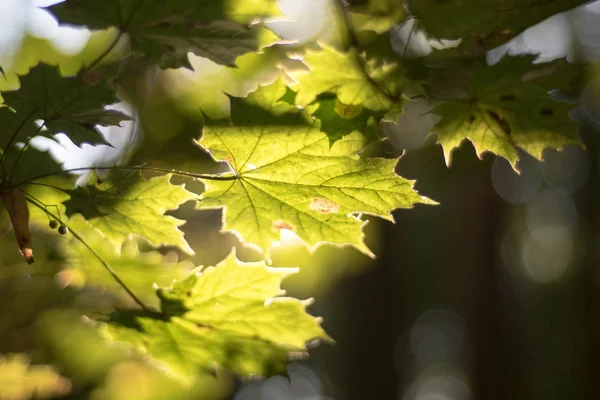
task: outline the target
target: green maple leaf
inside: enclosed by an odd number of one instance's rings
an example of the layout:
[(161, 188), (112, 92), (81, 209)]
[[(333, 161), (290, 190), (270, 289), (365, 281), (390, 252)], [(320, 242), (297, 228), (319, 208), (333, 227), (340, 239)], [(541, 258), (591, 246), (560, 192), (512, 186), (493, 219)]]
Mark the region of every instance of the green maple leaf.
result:
[(364, 134), (368, 131), (368, 122), (373, 114), (360, 105), (354, 106), (344, 104), (334, 97), (328, 96), (320, 99), (315, 103), (316, 109), (311, 115), (320, 122), (320, 130), (328, 135), (331, 144), (349, 134), (356, 131), (360, 132)]
[(366, 212), (392, 221), (391, 210), (398, 208), (410, 208), (416, 203), (433, 203), (413, 190), (413, 181), (404, 179), (393, 173), (396, 161), (375, 158), (363, 159), (355, 154), (364, 147), (365, 137), (357, 132), (347, 135), (330, 146), (330, 139), (292, 106), (280, 100), (285, 94), (286, 87), (279, 82), (267, 87), (261, 88), (246, 100), (232, 98), (232, 124), (227, 121), (208, 121), (199, 144), (210, 151), (216, 161), (228, 161), (234, 172), (222, 180), (206, 182), (206, 189), (198, 208), (224, 208), (224, 228), (235, 231), (249, 244), (261, 250), (267, 250), (278, 240), (282, 228), (293, 231), (312, 247), (323, 242), (353, 245), (367, 254), (372, 254), (364, 243), (361, 228), (364, 222), (354, 215)]
[(402, 71), (396, 63), (383, 66), (367, 65), (368, 69), (365, 73), (357, 57), (356, 49), (352, 49), (347, 53), (343, 53), (325, 46), (319, 51), (308, 51), (302, 60), (310, 68), (310, 73), (291, 73), (299, 83), (291, 88), (297, 92), (295, 103), (303, 107), (311, 103), (322, 93), (328, 92), (335, 93), (342, 104), (350, 105), (359, 105), (374, 111), (386, 111), (393, 105), (393, 99), (380, 88), (393, 81), (401, 81)]
[[(138, 243), (133, 240), (126, 240), (121, 247), (115, 248), (109, 240), (80, 215), (76, 215), (68, 220), (69, 227), (77, 233), (119, 276), (121, 280), (149, 306), (158, 307), (158, 302), (153, 285), (166, 286), (170, 284), (173, 279), (183, 279), (191, 268), (189, 264), (184, 262), (177, 262), (172, 258), (155, 251), (140, 252)], [(59, 243), (65, 256), (65, 265), (67, 276), (73, 275), (77, 279), (83, 278), (87, 284), (108, 288), (115, 292), (122, 293), (122, 289), (106, 271), (102, 264), (94, 254), (76, 238)]]
[(52, 367), (41, 365), (29, 365), (29, 361), (27, 356), (22, 354), (14, 354), (0, 358), (0, 398), (7, 399), (44, 398), (67, 395), (71, 389), (71, 384), (69, 380), (61, 376)]
[(70, 0), (49, 8), (61, 22), (80, 25), (86, 25), (91, 29), (102, 29), (113, 26), (130, 35), (133, 50), (144, 54), (150, 62), (157, 62), (162, 68), (177, 68), (183, 66), (188, 66), (187, 53), (192, 52), (197, 55), (209, 58), (218, 63), (228, 65), (234, 65), (237, 56), (257, 50), (258, 42), (256, 36), (259, 31), (226, 19), (231, 16), (241, 22), (249, 18), (245, 14), (256, 12), (260, 14), (271, 9), (263, 2), (254, 1), (245, 6), (236, 6), (220, 0), (208, 0), (200, 2), (189, 0), (150, 2), (127, 0)]
[(483, 38), (491, 45), (498, 45), (517, 35), (525, 29), (555, 14), (575, 7), (584, 4), (586, 0), (550, 0), (546, 1), (530, 0), (448, 0), (442, 2), (438, 0), (413, 0), (411, 4), (411, 10), (420, 21), (427, 33), (437, 38), (454, 39), (469, 35), (473, 35)]
[(554, 101), (548, 95), (548, 91), (559, 86), (566, 86), (577, 74), (579, 68), (563, 61), (536, 67), (531, 64), (532, 57), (506, 57), (496, 66), (475, 65), (470, 72), (464, 85), (467, 97), (440, 104), (431, 111), (442, 118), (432, 129), (438, 136), (438, 143), (442, 145), (447, 164), (451, 163), (451, 153), (466, 139), (472, 142), (479, 157), (486, 151), (494, 153), (507, 159), (515, 169), (518, 158), (517, 148), (521, 148), (538, 159), (542, 160), (542, 151), (546, 148), (561, 148), (568, 144), (580, 143), (578, 136), (578, 123), (567, 116), (572, 106), (566, 103)]
[(113, 339), (133, 344), (141, 351), (181, 376), (190, 376), (201, 370), (209, 370), (218, 366), (229, 368), (235, 372), (243, 375), (254, 374), (268, 375), (281, 372), (291, 352), (305, 352), (307, 342), (317, 339), (330, 340), (320, 325), (320, 319), (306, 313), (307, 302), (292, 298), (278, 297), (282, 293), (280, 285), (282, 279), (298, 270), (291, 268), (271, 268), (262, 263), (243, 263), (237, 260), (233, 251), (227, 258), (216, 266), (205, 269), (173, 284), (170, 288), (157, 290), (161, 303), (162, 317), (156, 317), (135, 313), (125, 313), (114, 317), (107, 327), (107, 332)]
[(118, 247), (132, 234), (141, 236), (154, 246), (168, 245), (177, 246), (190, 255), (194, 253), (184, 238), (184, 234), (177, 228), (186, 222), (163, 214), (167, 211), (175, 209), (187, 201), (196, 199), (195, 195), (188, 191), (182, 186), (170, 184), (171, 175), (159, 176), (147, 180), (138, 173), (131, 173), (122, 178), (117, 178), (117, 183), (108, 182), (96, 183), (96, 176), (90, 176), (90, 185), (65, 191), (72, 197), (64, 203), (66, 210), (66, 214), (70, 216), (76, 213), (83, 215), (93, 227), (101, 231), (107, 239)]
[[(82, 73), (75, 77), (62, 77), (57, 68), (43, 63), (34, 68), (26, 75), (20, 77), (21, 86), (17, 91), (2, 91), (5, 104), (17, 112), (12, 117), (13, 121), (1, 127), (0, 135), (9, 138), (16, 132), (15, 127), (22, 126), (18, 138), (30, 137), (38, 133), (50, 137), (58, 133), (65, 133), (77, 146), (83, 143), (100, 144), (106, 142), (101, 134), (97, 131), (96, 126), (118, 126), (120, 122), (130, 118), (118, 111), (104, 109), (104, 105), (113, 103), (117, 101), (114, 91), (103, 81), (92, 84), (86, 82), (87, 77), (86, 73)], [(10, 119), (8, 108), (2, 108), (0, 112), (2, 120)], [(43, 120), (43, 129), (39, 130), (35, 120)]]

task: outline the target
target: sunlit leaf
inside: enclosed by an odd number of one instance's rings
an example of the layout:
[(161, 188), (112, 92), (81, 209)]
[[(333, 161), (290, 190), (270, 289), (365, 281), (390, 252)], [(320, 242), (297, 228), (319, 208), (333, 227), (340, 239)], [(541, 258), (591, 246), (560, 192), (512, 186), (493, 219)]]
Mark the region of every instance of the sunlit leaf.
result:
[(270, 375), (281, 371), (291, 352), (305, 351), (307, 342), (317, 339), (329, 339), (320, 325), (320, 320), (309, 315), (305, 310), (307, 303), (293, 298), (277, 297), (281, 294), (280, 281), (296, 271), (292, 269), (267, 267), (264, 263), (241, 263), (233, 253), (218, 265), (206, 269), (174, 284), (169, 288), (159, 290), (158, 295), (161, 300), (162, 318), (154, 317), (148, 314), (134, 313), (115, 314), (107, 327), (107, 332), (113, 339), (130, 343), (178, 375), (189, 376), (200, 371), (222, 366), (244, 375), (253, 374)]
[[(141, 252), (138, 243), (134, 240), (126, 240), (121, 247), (115, 248), (109, 240), (99, 231), (93, 228), (91, 224), (84, 220), (81, 215), (74, 215), (68, 222), (71, 229), (77, 232), (80, 237), (118, 274), (121, 280), (147, 304), (154, 307), (158, 306), (153, 285), (166, 286), (170, 284), (173, 279), (183, 279), (188, 273), (192, 264), (184, 262), (177, 262), (177, 255), (164, 255), (156, 251)], [(122, 289), (107, 272), (102, 264), (94, 254), (76, 238), (70, 237), (69, 241), (61, 241), (60, 245), (65, 257), (65, 271), (61, 272), (61, 279), (63, 284), (77, 286), (84, 282), (71, 282), (82, 277), (87, 285), (111, 289), (113, 292), (124, 293)]]
[(380, 66), (363, 65), (358, 59), (357, 50), (353, 49), (346, 54), (324, 46), (321, 51), (308, 51), (304, 58), (304, 62), (310, 68), (310, 73), (302, 72), (292, 74), (299, 83), (291, 88), (297, 92), (296, 100), (297, 104), (303, 107), (314, 101), (319, 94), (327, 92), (335, 93), (342, 104), (353, 105), (359, 105), (374, 111), (386, 111), (393, 105), (393, 100), (388, 93), (388, 84), (392, 83), (397, 87), (398, 81), (402, 82), (402, 74), (399, 66), (395, 64)]
[(285, 93), (285, 87), (277, 83), (255, 92), (248, 101), (232, 98), (232, 124), (227, 121), (208, 121), (199, 144), (210, 151), (215, 160), (228, 162), (235, 173), (228, 176), (229, 180), (208, 181), (198, 208), (224, 208), (225, 222), (224, 228), (237, 232), (247, 243), (265, 251), (278, 239), (283, 228), (293, 231), (311, 246), (325, 242), (354, 245), (366, 254), (371, 253), (364, 243), (361, 228), (364, 222), (354, 215), (366, 212), (392, 221), (391, 211), (397, 208), (410, 208), (416, 203), (432, 203), (412, 189), (413, 183), (394, 174), (395, 161), (375, 158), (363, 159), (355, 154), (364, 147), (365, 137), (357, 131), (337, 141), (331, 147), (329, 138), (286, 103), (278, 101)]
[(146, 239), (154, 246), (166, 245), (177, 246), (189, 254), (194, 253), (184, 238), (184, 234), (177, 228), (186, 222), (170, 216), (163, 215), (166, 211), (178, 208), (181, 203), (197, 198), (182, 186), (170, 184), (171, 175), (160, 176), (147, 180), (138, 173), (130, 173), (114, 182), (106, 182), (98, 183), (96, 176), (90, 176), (90, 185), (66, 191), (72, 197), (65, 203), (67, 215), (80, 214), (88, 220), (93, 227), (100, 230), (109, 241), (119, 246), (132, 235), (138, 235)]

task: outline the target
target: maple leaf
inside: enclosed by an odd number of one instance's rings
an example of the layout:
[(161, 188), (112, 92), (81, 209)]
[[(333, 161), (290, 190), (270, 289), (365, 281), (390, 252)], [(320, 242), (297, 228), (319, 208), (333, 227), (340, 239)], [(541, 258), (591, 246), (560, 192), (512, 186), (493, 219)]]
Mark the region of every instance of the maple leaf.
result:
[(164, 68), (177, 68), (183, 66), (189, 66), (186, 53), (191, 52), (197, 55), (207, 57), (220, 64), (235, 65), (235, 57), (258, 49), (257, 37), (258, 29), (249, 28), (237, 22), (226, 20), (231, 13), (238, 21), (248, 22), (244, 14), (253, 12), (261, 13), (272, 9), (268, 5), (255, 1), (245, 6), (232, 4), (218, 0), (209, 0), (198, 3), (192, 0), (180, 1), (143, 2), (127, 0), (72, 0), (52, 6), (50, 9), (60, 21), (71, 24), (84, 25), (91, 29), (102, 29), (114, 26), (131, 36), (132, 50), (144, 54), (150, 62), (155, 62)]
[(294, 72), (290, 73), (298, 82), (292, 89), (297, 92), (296, 99), (296, 104), (303, 107), (313, 102), (319, 94), (327, 92), (335, 93), (342, 104), (350, 105), (359, 105), (374, 111), (386, 111), (393, 105), (393, 99), (380, 88), (393, 80), (395, 84), (402, 81), (402, 71), (396, 63), (383, 66), (365, 65), (369, 70), (364, 70), (357, 57), (357, 50), (353, 48), (347, 53), (343, 53), (323, 45), (321, 50), (317, 51), (308, 50), (303, 60), (310, 70), (310, 73), (302, 72)]
[[(182, 279), (187, 276), (192, 264), (185, 262), (176, 262), (172, 256), (166, 256), (156, 251), (149, 251), (141, 252), (138, 243), (134, 240), (127, 240), (117, 248), (96, 229), (80, 215), (75, 215), (67, 221), (70, 228), (78, 233), (79, 237), (89, 246), (118, 274), (121, 280), (149, 306), (158, 307), (158, 302), (153, 285), (165, 286), (170, 284), (173, 279)], [(71, 278), (82, 279), (88, 284), (110, 289), (116, 292), (120, 292), (121, 288), (106, 271), (104, 266), (94, 254), (76, 238), (70, 236), (70, 240), (59, 243), (65, 258), (63, 275), (68, 282)]]
[(119, 246), (132, 234), (141, 236), (154, 246), (168, 245), (177, 246), (190, 255), (193, 251), (185, 240), (184, 235), (177, 227), (181, 226), (184, 222), (171, 216), (164, 216), (165, 211), (178, 208), (181, 203), (198, 198), (182, 186), (170, 184), (171, 175), (159, 176), (147, 180), (138, 173), (129, 173), (124, 178), (118, 177), (115, 184), (108, 182), (98, 183), (96, 176), (91, 175), (88, 186), (65, 190), (72, 197), (64, 203), (68, 217), (78, 212), (87, 219), (92, 227), (99, 229), (109, 241), (115, 245)]
[(304, 352), (308, 342), (317, 339), (330, 340), (320, 325), (320, 319), (307, 314), (305, 308), (309, 303), (292, 298), (278, 297), (282, 293), (280, 285), (282, 279), (298, 270), (293, 268), (268, 268), (264, 262), (252, 263), (239, 262), (233, 251), (227, 258), (214, 267), (207, 268), (173, 284), (170, 288), (159, 289), (157, 293), (161, 301), (161, 317), (131, 312), (116, 314), (106, 327), (106, 332), (112, 339), (133, 344), (139, 350), (170, 369), (174, 373), (184, 377), (190, 376), (202, 370), (210, 370), (218, 366), (229, 368), (235, 372), (243, 375), (254, 374), (268, 375), (282, 371), (290, 352)]
[(280, 81), (270, 86), (261, 88), (245, 100), (232, 98), (232, 125), (226, 121), (208, 121), (199, 144), (210, 151), (216, 161), (228, 161), (234, 172), (222, 180), (206, 181), (206, 190), (198, 204), (198, 208), (224, 208), (224, 228), (237, 232), (249, 244), (261, 250), (267, 250), (278, 239), (281, 228), (292, 230), (312, 247), (323, 242), (353, 245), (367, 254), (371, 254), (362, 239), (361, 226), (365, 223), (354, 215), (366, 212), (392, 221), (391, 210), (398, 208), (410, 208), (416, 203), (433, 203), (413, 190), (413, 182), (397, 176), (394, 172), (396, 161), (376, 158), (362, 159), (355, 154), (364, 147), (365, 137), (356, 131), (330, 145), (329, 138), (292, 106), (279, 100), (285, 93), (285, 87)]
[[(83, 143), (100, 144), (107, 144), (104, 138), (94, 126), (118, 126), (120, 122), (130, 118), (119, 111), (105, 109), (104, 105), (113, 103), (117, 100), (114, 91), (103, 81), (93, 84), (87, 83), (85, 72), (73, 77), (62, 77), (57, 68), (44, 64), (39, 64), (26, 75), (20, 77), (21, 85), (19, 90), (2, 92), (5, 104), (17, 112), (12, 114), (10, 110), (6, 107), (0, 109), (0, 119), (11, 121), (0, 129), (0, 136), (9, 138), (16, 133), (18, 127), (23, 127), (19, 134), (19, 138), (28, 137), (38, 134), (50, 137), (59, 133), (65, 133), (77, 146)], [(39, 128), (35, 120), (43, 120), (43, 126)]]
[(477, 36), (485, 39), (489, 46), (499, 44), (515, 36), (525, 29), (557, 13), (568, 10), (585, 3), (585, 0), (551, 0), (545, 1), (529, 0), (449, 0), (441, 2), (437, 0), (416, 0), (411, 2), (411, 10), (420, 21), (427, 33), (437, 38), (453, 39), (471, 35)]
[(517, 148), (521, 148), (538, 159), (542, 160), (542, 151), (546, 148), (561, 148), (568, 144), (579, 144), (578, 131), (578, 123), (569, 117), (568, 113), (572, 106), (566, 103), (554, 101), (548, 95), (548, 91), (559, 85), (565, 86), (577, 75), (578, 67), (562, 61), (536, 67), (531, 64), (532, 57), (506, 57), (498, 64), (492, 67), (478, 64), (470, 71), (464, 86), (467, 97), (443, 103), (434, 108), (431, 112), (442, 118), (431, 130), (438, 135), (438, 143), (442, 145), (447, 164), (450, 164), (452, 151), (466, 139), (472, 142), (479, 157), (486, 151), (492, 152), (507, 159), (515, 169), (518, 158)]

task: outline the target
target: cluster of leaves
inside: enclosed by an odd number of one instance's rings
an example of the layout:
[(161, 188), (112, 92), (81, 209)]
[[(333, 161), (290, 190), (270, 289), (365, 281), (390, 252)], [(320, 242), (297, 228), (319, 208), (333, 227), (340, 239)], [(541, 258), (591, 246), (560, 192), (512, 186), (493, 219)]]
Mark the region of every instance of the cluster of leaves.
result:
[[(392, 210), (436, 203), (413, 190), (414, 182), (395, 174), (396, 159), (370, 157), (364, 149), (380, 139), (381, 125), (397, 121), (410, 97), (426, 97), (433, 105), (431, 112), (441, 117), (433, 130), (449, 164), (452, 151), (466, 139), (473, 143), (478, 155), (488, 151), (506, 158), (516, 168), (519, 148), (541, 160), (543, 148), (579, 143), (576, 123), (567, 117), (570, 106), (548, 98), (549, 89), (571, 89), (580, 68), (562, 61), (534, 67), (531, 57), (509, 57), (494, 66), (487, 66), (482, 51), (473, 51), (473, 43), (485, 50), (498, 36), (511, 36), (553, 13), (578, 5), (578, 1), (554, 1), (532, 6), (536, 12), (521, 12), (524, 2), (506, 2), (500, 10), (494, 1), (412, 1), (409, 8), (432, 34), (452, 38), (473, 36), (457, 49), (442, 51), (435, 58), (405, 59), (391, 50), (390, 29), (408, 15), (398, 1), (333, 2), (337, 39), (302, 45), (280, 39), (259, 20), (280, 15), (275, 0), (234, 1), (230, 0), (193, 1), (69, 0), (48, 8), (62, 23), (97, 29), (118, 29), (109, 44), (71, 76), (63, 76), (59, 67), (42, 63), (18, 74), (19, 86), (2, 88), (3, 106), (0, 110), (0, 194), (20, 192), (31, 208), (31, 224), (40, 226), (47, 217), (70, 229), (71, 234), (63, 239), (67, 270), (81, 270), (92, 286), (102, 267), (135, 301), (128, 310), (110, 313), (100, 325), (107, 338), (129, 344), (183, 380), (200, 372), (225, 367), (241, 375), (278, 373), (292, 354), (303, 354), (316, 339), (330, 340), (317, 319), (305, 311), (310, 302), (282, 296), (281, 281), (296, 270), (268, 267), (270, 249), (291, 231), (312, 249), (322, 244), (347, 245), (374, 257), (364, 241), (365, 214), (393, 221)], [(228, 118), (199, 116), (201, 126), (190, 135), (173, 139), (186, 146), (187, 168), (171, 165), (167, 154), (136, 152), (137, 161), (146, 164), (100, 168), (90, 175), (86, 185), (77, 187), (57, 162), (28, 145), (33, 137), (54, 138), (62, 132), (77, 146), (108, 144), (99, 127), (118, 126), (134, 117), (106, 107), (120, 98), (137, 102), (125, 78), (135, 68), (172, 68), (163, 75), (202, 73), (193, 62), (204, 56), (204, 64), (227, 70), (230, 77), (242, 73), (253, 57), (277, 66), (277, 72), (243, 94), (230, 93)], [(179, 228), (186, 221), (166, 214), (188, 201), (198, 210), (221, 209), (224, 231), (230, 231), (264, 260), (256, 263), (240, 262), (234, 252), (213, 267), (189, 269), (178, 263), (169, 266), (158, 250), (174, 249), (185, 257), (195, 253)], [(142, 286), (128, 284), (128, 274), (145, 274)], [(127, 47), (126, 57), (114, 56), (117, 47)], [(287, 68), (300, 54), (302, 68)], [(156, 135), (156, 127), (149, 126), (147, 136)], [(93, 165), (76, 170), (95, 169)]]

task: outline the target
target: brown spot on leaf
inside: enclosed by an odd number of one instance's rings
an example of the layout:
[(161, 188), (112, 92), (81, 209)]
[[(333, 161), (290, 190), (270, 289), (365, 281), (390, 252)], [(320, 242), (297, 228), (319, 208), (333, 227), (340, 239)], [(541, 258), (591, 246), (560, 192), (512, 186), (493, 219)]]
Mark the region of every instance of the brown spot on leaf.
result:
[(310, 205), (310, 209), (314, 211), (325, 213), (337, 213), (339, 210), (339, 204), (335, 203), (335, 202), (325, 198), (312, 198)]
[(516, 99), (514, 95), (502, 95), (501, 97), (500, 95), (500, 100), (505, 101), (514, 101)]
[(548, 108), (545, 108), (540, 111), (540, 115), (545, 116), (553, 116), (554, 114), (552, 110)]
[(475, 116), (472, 114), (470, 114), (468, 118), (468, 122), (471, 123), (473, 123), (475, 120)]

